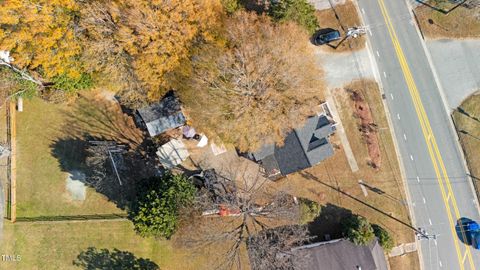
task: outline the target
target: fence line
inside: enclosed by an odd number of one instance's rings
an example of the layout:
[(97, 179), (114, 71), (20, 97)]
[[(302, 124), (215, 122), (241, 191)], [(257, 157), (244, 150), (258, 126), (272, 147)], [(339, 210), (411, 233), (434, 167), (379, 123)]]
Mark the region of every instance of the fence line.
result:
[(10, 216), (11, 222), (16, 222), (16, 102), (11, 100), (10, 105), (10, 126), (9, 124), (10, 130), (10, 162), (9, 166), (10, 174)]
[[(14, 222), (16, 218), (16, 179), (14, 174), (16, 173), (15, 168), (15, 153), (16, 149), (15, 144), (15, 122), (15, 103), (9, 102), (6, 107), (6, 114), (7, 136), (7, 148), (10, 150), (10, 154), (7, 159), (7, 192), (6, 218)], [(11, 110), (13, 106), (13, 111)]]
[(50, 222), (73, 221), (95, 221), (118, 220), (126, 220), (128, 216), (127, 214), (94, 214), (92, 215), (69, 215), (47, 216), (25, 217), (17, 217), (16, 220), (17, 223), (24, 222)]

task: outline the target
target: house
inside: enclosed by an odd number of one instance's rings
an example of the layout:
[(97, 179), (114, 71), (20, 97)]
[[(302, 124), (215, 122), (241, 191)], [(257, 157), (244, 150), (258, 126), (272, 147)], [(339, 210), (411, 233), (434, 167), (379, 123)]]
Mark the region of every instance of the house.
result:
[(277, 179), (283, 176), (314, 166), (334, 154), (334, 151), (328, 137), (334, 133), (336, 124), (332, 119), (327, 103), (322, 104), (323, 112), (308, 118), (302, 127), (293, 129), (287, 136), (282, 146), (271, 144), (262, 146), (259, 150), (253, 153), (249, 153), (248, 157), (261, 164), (267, 177), (271, 179)]
[(387, 270), (387, 264), (383, 250), (377, 240), (372, 241), (369, 245), (357, 245), (346, 239), (337, 239), (329, 241), (316, 243), (299, 247), (292, 249), (292, 253), (298, 255), (305, 256), (306, 260), (305, 265), (302, 269), (307, 270), (343, 270), (347, 269), (356, 270)]
[(138, 123), (146, 128), (150, 136), (154, 137), (163, 133), (169, 130), (180, 127), (184, 125), (186, 121), (185, 117), (181, 109), (181, 104), (178, 98), (173, 91), (169, 91), (159, 102), (143, 108), (137, 110), (136, 117), (137, 123)]

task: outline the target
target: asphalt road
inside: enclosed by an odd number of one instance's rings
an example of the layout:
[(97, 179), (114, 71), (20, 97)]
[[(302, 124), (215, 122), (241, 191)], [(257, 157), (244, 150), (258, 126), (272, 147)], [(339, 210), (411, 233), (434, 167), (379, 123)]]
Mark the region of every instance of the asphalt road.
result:
[(455, 134), (428, 61), (406, 3), (400, 0), (358, 0), (359, 6), (365, 22), (369, 29), (368, 33), (373, 55), (377, 64), (399, 149), (404, 166), (415, 219), (415, 226), (424, 228), (430, 234), (436, 234), (437, 239), (420, 240), (423, 269), (480, 269), (480, 252), (461, 242), (455, 227), (459, 218), (464, 217), (480, 222), (480, 218), (473, 191), (470, 184), (459, 149), (456, 143)]

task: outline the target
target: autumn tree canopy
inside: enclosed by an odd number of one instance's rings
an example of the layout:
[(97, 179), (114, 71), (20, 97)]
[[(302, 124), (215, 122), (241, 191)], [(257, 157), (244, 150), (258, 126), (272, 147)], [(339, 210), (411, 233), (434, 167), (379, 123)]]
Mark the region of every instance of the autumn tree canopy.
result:
[(225, 33), (227, 41), (227, 48), (210, 45), (206, 46), (192, 58), (192, 70), (181, 82), (184, 87), (180, 92), (189, 114), (197, 127), (211, 136), (219, 136), (223, 141), (235, 144), (241, 151), (255, 150), (264, 143), (274, 143), (282, 144), (285, 136), (292, 128), (302, 124), (307, 117), (313, 114), (323, 95), (322, 73), (316, 66), (312, 49), (308, 43), (308, 36), (305, 30), (292, 23), (274, 24), (268, 17), (242, 11), (236, 13), (227, 20)]
[(89, 71), (101, 73), (106, 83), (117, 90), (121, 90), (125, 100), (134, 103), (139, 103), (147, 97), (151, 100), (159, 99), (170, 87), (166, 78), (170, 72), (178, 67), (181, 62), (188, 60), (189, 50), (198, 38), (209, 40), (213, 34), (212, 30), (218, 21), (222, 6), (218, 0), (177, 0), (167, 1), (145, 0), (119, 0), (109, 1), (93, 0), (83, 5), (80, 14), (80, 28), (85, 46), (84, 59)]
[(52, 83), (69, 91), (91, 87), (92, 78), (103, 86), (122, 93), (126, 101), (133, 103), (159, 98), (169, 87), (167, 81), (168, 73), (175, 69), (180, 63), (188, 59), (189, 49), (199, 40), (208, 40), (213, 38), (216, 24), (221, 18), (222, 7), (219, 0), (175, 0), (169, 1), (147, 0), (115, 0), (111, 1), (97, 0), (84, 1), (66, 0), (42, 0), (34, 1), (10, 0), (0, 2), (0, 50), (11, 51), (15, 65), (39, 73), (46, 82)]
[(17, 66), (40, 72), (45, 77), (49, 79), (58, 76), (68, 76), (69, 78), (76, 79), (80, 77), (82, 73), (82, 67), (77, 58), (81, 53), (81, 46), (75, 36), (74, 25), (74, 20), (76, 12), (78, 12), (78, 6), (74, 0), (40, 0), (34, 1), (12, 0), (0, 1), (0, 50), (6, 50), (11, 52)]

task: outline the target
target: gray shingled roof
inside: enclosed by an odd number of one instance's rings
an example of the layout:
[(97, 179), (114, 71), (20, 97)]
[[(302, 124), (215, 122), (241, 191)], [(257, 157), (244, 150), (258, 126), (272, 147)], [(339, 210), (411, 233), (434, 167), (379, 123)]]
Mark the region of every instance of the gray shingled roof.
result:
[(170, 129), (179, 127), (185, 124), (185, 117), (181, 110), (181, 105), (177, 97), (172, 93), (168, 93), (160, 102), (147, 107), (142, 108), (137, 110), (139, 115), (145, 124), (149, 133), (152, 137), (156, 136)]
[[(268, 174), (270, 167), (277, 165), (283, 176), (315, 165), (334, 154), (332, 145), (329, 143), (328, 138), (334, 131), (333, 126), (325, 115), (309, 117), (303, 126), (295, 129), (288, 134), (282, 146), (270, 144), (263, 147), (253, 154), (254, 160), (261, 161)], [(275, 162), (271, 161), (274, 157)]]
[(284, 145), (280, 147), (276, 146), (274, 155), (277, 161), (280, 170), (283, 176), (297, 171), (302, 170), (311, 166), (307, 157), (305, 153), (295, 132), (290, 132), (287, 136), (284, 142)]
[(384, 253), (377, 240), (372, 241), (369, 245), (357, 245), (345, 239), (339, 239), (331, 241), (313, 244), (298, 248), (294, 252), (300, 253), (307, 252), (308, 264), (302, 269), (309, 270), (343, 270), (348, 269), (355, 270), (360, 266), (362, 270), (387, 270), (387, 265)]

